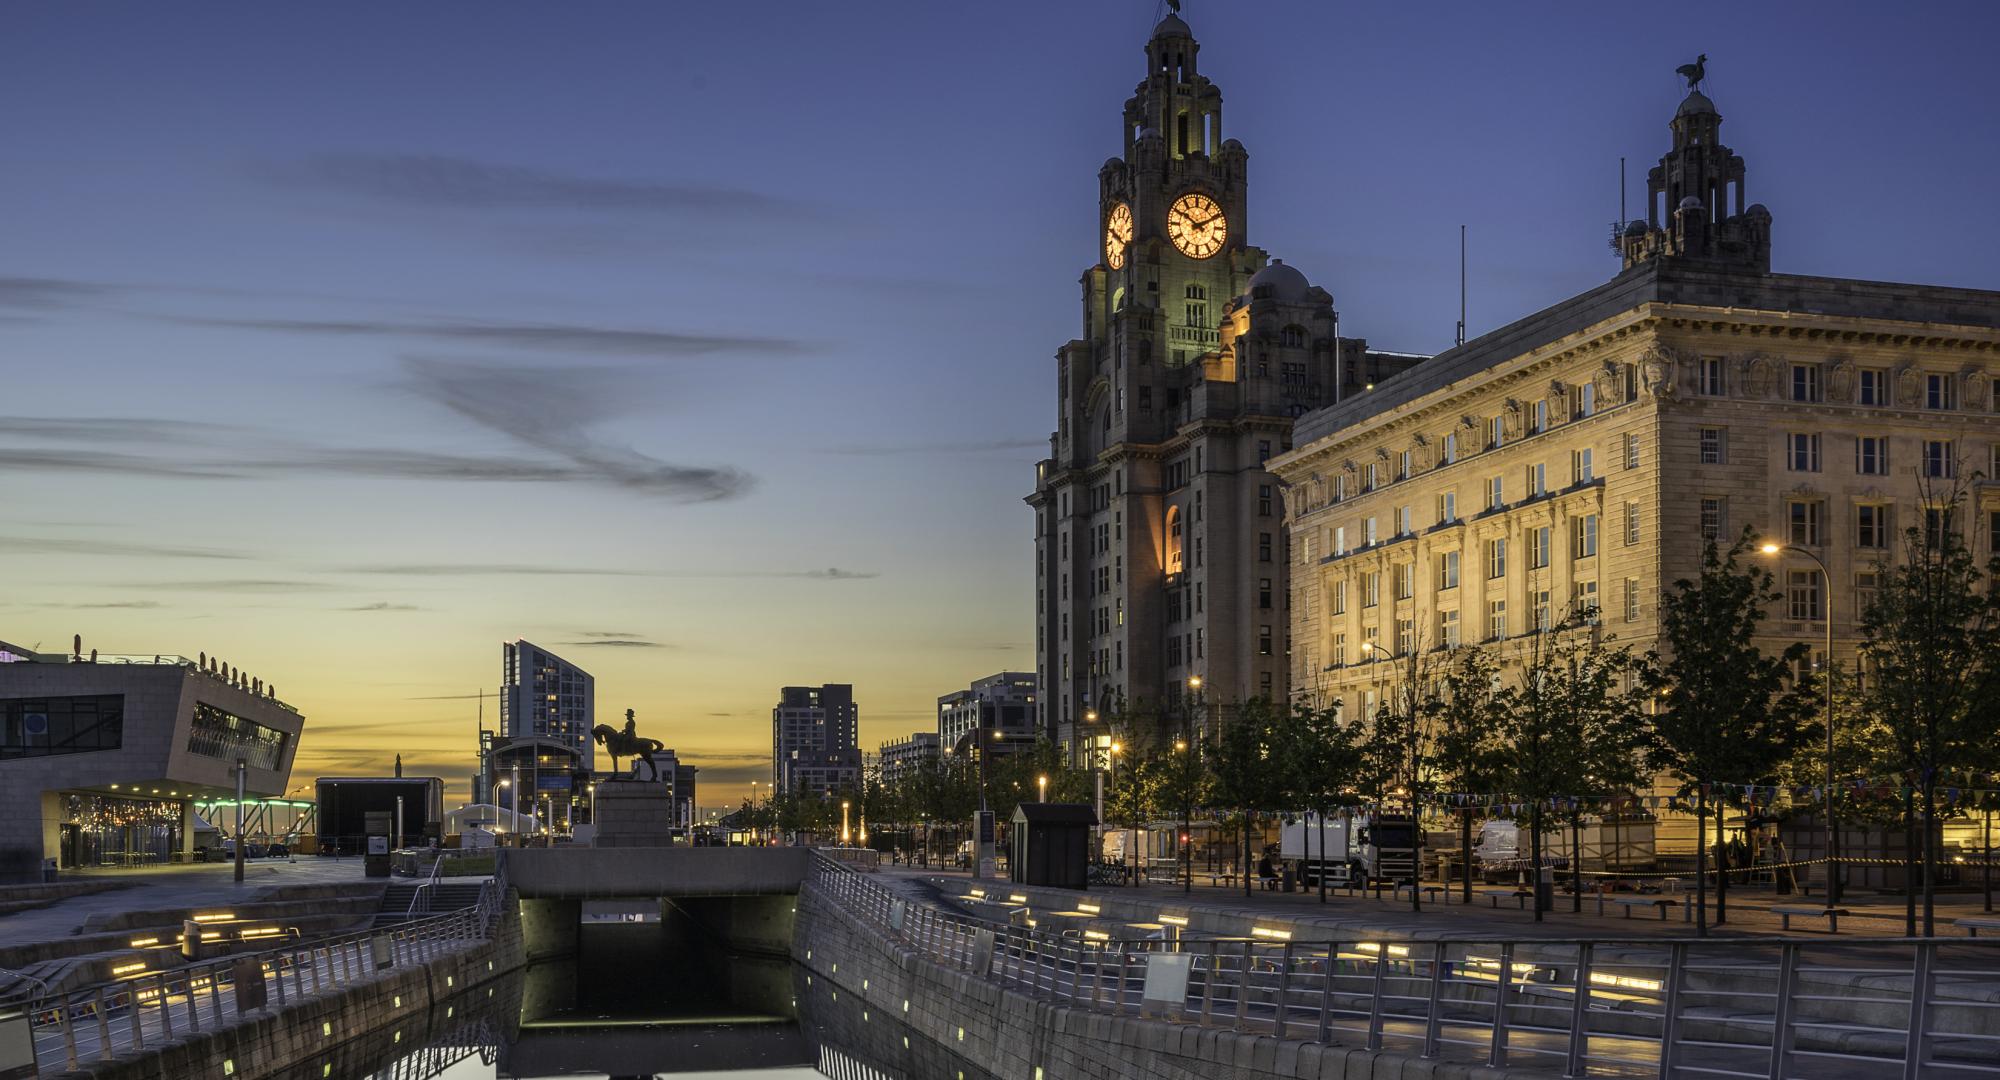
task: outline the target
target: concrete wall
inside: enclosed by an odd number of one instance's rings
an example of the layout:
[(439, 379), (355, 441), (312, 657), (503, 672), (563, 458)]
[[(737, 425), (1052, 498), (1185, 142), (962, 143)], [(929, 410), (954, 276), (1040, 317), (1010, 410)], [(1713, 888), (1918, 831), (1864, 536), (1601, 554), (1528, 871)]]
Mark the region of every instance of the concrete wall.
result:
[(595, 849), (570, 846), (501, 850), (502, 876), (525, 899), (602, 899), (676, 897), (709, 895), (732, 896), (796, 893), (805, 877), (813, 852), (799, 848), (701, 847)]
[(801, 895), (793, 956), (809, 976), (800, 1005), (833, 1043), (861, 1048), (878, 1060), (896, 1061), (901, 1042), (885, 1043), (888, 1030), (875, 1019), (886, 1016), (912, 1029), (912, 1054), (921, 1035), (993, 1076), (1069, 1080), (1088, 1077), (1142, 1080), (1399, 1080), (1546, 1075), (1525, 1070), (1489, 1070), (1344, 1047), (1066, 1008), (1002, 988), (996, 983), (916, 957), (809, 889)]

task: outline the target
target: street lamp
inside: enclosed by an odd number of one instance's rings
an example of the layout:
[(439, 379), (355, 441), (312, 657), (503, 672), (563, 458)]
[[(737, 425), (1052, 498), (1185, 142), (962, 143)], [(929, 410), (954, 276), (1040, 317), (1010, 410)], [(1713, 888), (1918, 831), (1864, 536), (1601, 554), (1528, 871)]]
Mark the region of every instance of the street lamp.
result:
[(843, 846), (847, 845), (850, 839), (849, 824), (849, 817), (850, 801), (845, 799), (841, 802), (842, 816), (841, 842)]
[[(518, 816), (517, 813), (510, 816), (510, 821), (507, 831), (512, 833), (518, 825)], [(511, 781), (507, 779), (503, 779), (498, 782), (498, 787), (503, 790), (507, 789), (510, 785)]]
[(1191, 675), (1188, 680), (1189, 694), (1183, 699), (1182, 708), (1184, 718), (1185, 738), (1176, 740), (1175, 751), (1186, 755), (1180, 766), (1180, 777), (1183, 799), (1183, 814), (1180, 838), (1182, 860), (1184, 864), (1184, 895), (1191, 893), (1192, 871), (1191, 817), (1194, 792), (1194, 714), (1199, 705), (1199, 693), (1203, 680), (1199, 675)]
[(1838, 902), (1840, 887), (1839, 839), (1835, 814), (1836, 796), (1834, 769), (1834, 733), (1835, 725), (1833, 691), (1833, 595), (1830, 572), (1821, 557), (1811, 551), (1796, 545), (1765, 542), (1759, 549), (1764, 555), (1775, 555), (1787, 551), (1802, 555), (1811, 560), (1820, 572), (1825, 607), (1822, 613), (1825, 618), (1825, 669), (1822, 673), (1825, 684), (1826, 772), (1825, 812), (1827, 832), (1828, 858), (1827, 906), (1830, 911)]
[(1046, 793), (1049, 779), (1045, 774), (1037, 777), (1038, 795), (1038, 802), (1046, 802)]

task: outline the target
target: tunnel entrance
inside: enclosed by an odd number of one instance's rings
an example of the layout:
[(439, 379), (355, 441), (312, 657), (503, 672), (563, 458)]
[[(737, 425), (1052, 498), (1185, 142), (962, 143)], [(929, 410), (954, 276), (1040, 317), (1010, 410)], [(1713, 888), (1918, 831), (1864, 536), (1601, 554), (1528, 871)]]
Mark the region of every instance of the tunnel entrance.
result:
[(608, 900), (525, 900), (521, 902), (529, 965), (521, 1019), (524, 1025), (572, 1023), (750, 1023), (793, 1019), (788, 952), (796, 898), (788, 895), (706, 895)]

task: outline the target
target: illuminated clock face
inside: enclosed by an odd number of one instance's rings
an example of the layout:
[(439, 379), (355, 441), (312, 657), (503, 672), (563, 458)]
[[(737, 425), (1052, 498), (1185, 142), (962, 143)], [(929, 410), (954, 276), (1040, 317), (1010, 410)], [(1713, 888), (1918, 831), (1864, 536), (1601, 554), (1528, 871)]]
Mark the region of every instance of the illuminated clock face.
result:
[(1121, 270), (1126, 261), (1126, 250), (1133, 236), (1133, 219), (1129, 206), (1122, 202), (1113, 207), (1107, 218), (1105, 238), (1105, 260), (1111, 270)]
[(1200, 193), (1188, 193), (1179, 198), (1168, 211), (1167, 230), (1169, 238), (1181, 252), (1192, 258), (1202, 259), (1212, 256), (1221, 250), (1227, 238), (1227, 222), (1222, 210), (1214, 200)]

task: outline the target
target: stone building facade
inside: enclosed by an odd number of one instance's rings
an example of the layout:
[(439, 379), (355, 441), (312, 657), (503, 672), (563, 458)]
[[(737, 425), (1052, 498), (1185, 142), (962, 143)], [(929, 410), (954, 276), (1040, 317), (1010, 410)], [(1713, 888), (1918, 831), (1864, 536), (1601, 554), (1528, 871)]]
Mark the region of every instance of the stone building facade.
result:
[[(1766, 625), (1775, 645), (1824, 642), (1830, 600), (1837, 662), (1851, 660), (1860, 607), (1909, 527), (1925, 522), (1922, 489), (2000, 474), (2000, 293), (1770, 273), (1771, 214), (1742, 200), (1743, 160), (1718, 142), (1720, 119), (1708, 97), (1692, 92), (1673, 118), (1673, 147), (1649, 177), (1653, 209), (1614, 236), (1626, 268), (1610, 282), (1451, 350), (1411, 372), (1298, 422), (1298, 448), (1270, 463), (1286, 486), (1292, 562), (1292, 682), (1296, 694), (1360, 717), (1394, 684), (1400, 665), (1380, 661), (1417, 650), (1481, 641), (1509, 648), (1573, 608), (1594, 608), (1606, 634), (1643, 651), (1656, 641), (1661, 588), (1696, 574), (1706, 541), (1727, 544), (1747, 528), (1790, 549), (1768, 558), (1785, 598)], [(1968, 487), (1973, 514), (1949, 524), (1972, 532), (1981, 557), (1992, 550), (2000, 487), (1980, 481)]]
[(1287, 591), (1282, 495), (1265, 462), (1291, 447), (1293, 419), (1422, 359), (1368, 350), (1364, 341), (1341, 338), (1331, 295), (1248, 242), (1247, 153), (1239, 141), (1223, 138), (1221, 91), (1197, 69), (1198, 44), (1181, 18), (1170, 16), (1156, 26), (1145, 48), (1147, 72), (1121, 115), (1123, 154), (1104, 163), (1098, 174), (1097, 260), (1081, 277), (1083, 333), (1056, 353), (1057, 424), (1028, 502), (1036, 514), (1037, 668), (1044, 732), (1082, 758), (1108, 745), (1110, 717), (1160, 717), (1185, 700), (1192, 679), (1213, 710), (1258, 695), (1282, 699), (1287, 690), (1284, 642)]

